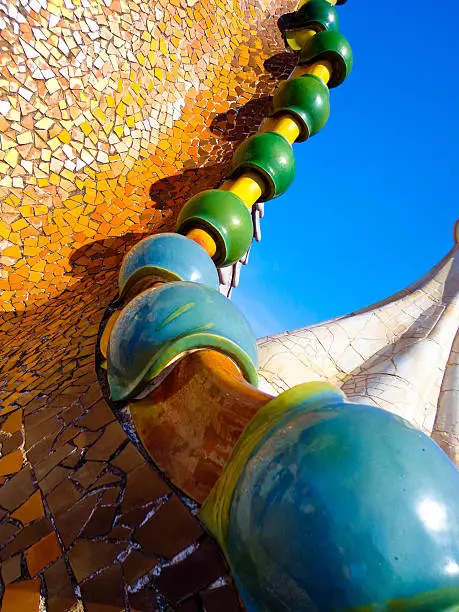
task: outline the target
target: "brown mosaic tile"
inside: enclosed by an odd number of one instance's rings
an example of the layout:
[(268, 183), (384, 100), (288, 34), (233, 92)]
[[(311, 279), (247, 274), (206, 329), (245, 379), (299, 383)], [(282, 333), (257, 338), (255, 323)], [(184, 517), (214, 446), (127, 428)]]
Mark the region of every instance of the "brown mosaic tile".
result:
[(159, 612), (161, 609), (158, 604), (156, 595), (152, 589), (145, 588), (139, 591), (133, 593), (129, 593), (128, 598), (131, 612)]
[(123, 541), (127, 541), (131, 539), (132, 533), (132, 529), (128, 527), (121, 525), (117, 525), (108, 533), (107, 537), (111, 540)]
[(146, 553), (157, 555), (169, 559), (173, 557), (183, 549), (194, 543), (204, 532), (197, 521), (190, 514), (188, 510), (176, 496), (172, 496), (158, 509), (148, 521), (136, 530), (134, 535), (135, 539)]
[(95, 483), (97, 479), (101, 472), (105, 469), (106, 465), (105, 463), (92, 461), (87, 461), (77, 470), (72, 474), (72, 480), (76, 482), (84, 488), (87, 488)]
[[(210, 22), (199, 7), (163, 6), (162, 20), (151, 22), (150, 12), (142, 7), (125, 6), (114, 0), (109, 10), (99, 4), (78, 8), (98, 29), (86, 31), (80, 25), (88, 23), (63, 7), (53, 8), (58, 25), (50, 31), (46, 9), (28, 14), (14, 30), (10, 16), (3, 34), (13, 57), (26, 72), (2, 66), (11, 101), (3, 118), (5, 135), (2, 153), (0, 187), (6, 191), (5, 220), (0, 228), (7, 243), (4, 252), (9, 271), (2, 278), (8, 311), (24, 305), (28, 290), (38, 304), (72, 284), (72, 272), (66, 249), (113, 232), (121, 233), (133, 227), (142, 231), (149, 224), (157, 227), (169, 223), (178, 186), (167, 184), (168, 177), (192, 166), (225, 160), (233, 145), (222, 138), (239, 139), (256, 126), (257, 106), (246, 115), (255, 119), (247, 125), (238, 122), (227, 136), (222, 116), (232, 106), (240, 106), (271, 93), (279, 75), (267, 74), (262, 61), (283, 47), (276, 25), (278, 15), (291, 7), (281, 2), (251, 11), (239, 7), (229, 12), (225, 6), (214, 6), (215, 18)], [(80, 54), (78, 68), (68, 64), (68, 53)], [(148, 197), (148, 183), (157, 183), (166, 179), (166, 186), (158, 186)], [(105, 11), (116, 11), (122, 20), (107, 19)], [(104, 40), (104, 60), (94, 49)], [(80, 257), (75, 268), (83, 268), (89, 263)], [(189, 177), (181, 178), (176, 183), (190, 183)], [(135, 33), (130, 26), (136, 13)], [(66, 30), (81, 38), (62, 35)], [(210, 179), (215, 183), (221, 169)]]
[(63, 421), (64, 425), (68, 427), (72, 423), (81, 416), (82, 412), (84, 409), (80, 402), (75, 402), (75, 405), (60, 413), (59, 416), (60, 420)]
[(138, 466), (143, 464), (145, 460), (138, 450), (134, 446), (132, 443), (128, 443), (128, 445), (122, 450), (120, 454), (111, 461), (112, 465), (120, 469), (127, 474), (130, 471), (134, 469)]
[(4, 522), (0, 527), (0, 541), (4, 544), (10, 540), (11, 540), (14, 535), (19, 531), (20, 527), (16, 524), (12, 522)]
[(81, 582), (100, 569), (111, 565), (115, 560), (118, 554), (123, 550), (124, 546), (121, 544), (110, 543), (101, 541), (91, 541), (80, 539), (75, 544), (68, 553), (69, 561), (78, 582)]
[(44, 510), (42, 501), (42, 497), (40, 491), (35, 491), (23, 505), (18, 508), (15, 512), (11, 514), (11, 517), (22, 522), (25, 525), (39, 518), (44, 516)]
[(128, 525), (132, 527), (135, 527), (141, 523), (142, 523), (147, 514), (152, 510), (152, 503), (146, 506), (141, 508), (137, 508), (128, 511), (120, 515), (118, 522), (124, 525)]
[(69, 476), (69, 470), (64, 468), (65, 467), (57, 466), (49, 472), (40, 482), (40, 490), (45, 496), (53, 490), (54, 490), (56, 486)]
[(105, 400), (101, 399), (94, 407), (89, 410), (87, 414), (78, 419), (77, 424), (80, 427), (84, 427), (92, 431), (97, 431), (109, 423), (115, 420), (115, 416), (109, 407), (106, 405)]
[(28, 548), (50, 533), (52, 529), (50, 522), (45, 516), (25, 527), (17, 533), (13, 540), (8, 543), (0, 552), (0, 561), (3, 562), (11, 556), (26, 550)]
[(181, 600), (199, 590), (199, 591), (210, 585), (225, 573), (225, 565), (220, 551), (215, 543), (207, 537), (196, 549), (182, 561), (174, 565), (164, 568), (161, 573), (155, 581), (155, 583), (171, 602), (172, 604), (176, 604)]
[(32, 480), (32, 473), (30, 468), (26, 467), (12, 477), (4, 484), (0, 488), (0, 506), (8, 510), (13, 511), (26, 501), (34, 491), (34, 486)]
[(54, 531), (53, 531), (33, 545), (26, 553), (26, 560), (30, 575), (34, 577), (45, 567), (58, 558), (62, 553), (60, 545)]
[(38, 480), (42, 479), (65, 458), (70, 455), (75, 453), (78, 451), (72, 445), (66, 444), (50, 454), (44, 459), (35, 465), (35, 473)]
[(148, 574), (158, 565), (158, 562), (151, 558), (136, 550), (132, 550), (126, 559), (123, 563), (123, 573), (125, 582), (130, 586), (134, 586), (139, 579)]
[(29, 449), (38, 442), (48, 437), (55, 437), (64, 425), (54, 416), (51, 417), (39, 422), (34, 426), (30, 425), (34, 415), (31, 417), (26, 417), (25, 421), (26, 429), (26, 445)]
[(14, 432), (11, 436), (1, 441), (1, 446), (2, 454), (7, 454), (21, 447), (23, 443), (23, 436), (22, 432), (18, 430)]
[(102, 609), (108, 612), (124, 612), (124, 593), (121, 566), (115, 565), (103, 571), (93, 578), (81, 585), (81, 590), (88, 612), (102, 612)]
[(66, 612), (72, 610), (76, 611), (74, 607), (78, 603), (68, 573), (64, 559), (60, 558), (55, 563), (45, 570), (44, 574), (47, 592), (47, 612)]
[(74, 505), (81, 497), (81, 495), (77, 488), (68, 480), (64, 480), (46, 496), (46, 501), (51, 511), (55, 516)]
[(73, 507), (68, 510), (55, 515), (55, 521), (57, 528), (59, 534), (65, 547), (69, 547), (77, 537), (90, 517), (93, 510), (97, 503), (97, 496), (91, 495), (79, 501), (74, 507)]
[[(0, 85), (8, 93), (0, 113), (0, 270), (0, 382), (2, 452), (5, 456), (21, 448), (22, 413), (27, 464), (0, 487), (0, 513), (24, 509), (38, 482), (53, 523), (41, 515), (4, 539), (0, 536), (2, 563), (27, 552), (55, 529), (65, 545), (75, 556), (82, 541), (88, 546), (109, 544), (125, 551), (130, 544), (107, 542), (110, 537), (122, 539), (134, 532), (159, 498), (172, 493), (160, 474), (143, 459), (118, 425), (114, 412), (103, 402), (94, 364), (94, 351), (100, 322), (116, 291), (117, 272), (124, 252), (145, 234), (173, 229), (178, 211), (192, 194), (218, 184), (227, 169), (235, 145), (258, 126), (282, 71), (262, 62), (284, 49), (275, 21), (293, 5), (282, 0), (262, 5), (210, 6), (197, 2), (148, 5), (109, 0), (105, 3), (43, 3), (2, 14), (0, 45), (8, 46), (7, 62), (0, 61)], [(136, 572), (149, 571), (152, 560), (144, 551), (123, 560), (123, 572), (113, 554), (93, 554), (95, 579), (85, 578), (81, 588), (82, 603), (76, 602), (65, 561), (62, 557), (43, 570), (46, 612), (60, 612), (76, 605), (72, 612), (123, 610), (126, 580), (136, 580)], [(225, 564), (204, 543), (173, 569), (164, 568), (154, 585), (176, 605), (198, 603), (198, 592), (228, 572)], [(17, 592), (6, 587), (2, 612), (38, 610), (39, 581), (25, 581)], [(87, 523), (88, 535), (109, 511), (97, 509), (119, 503), (123, 514), (110, 532), (95, 543), (80, 536)], [(128, 596), (132, 609), (157, 610), (157, 594), (150, 586)], [(96, 474), (86, 465), (98, 460), (105, 468)], [(97, 487), (98, 493), (81, 498), (90, 487)], [(113, 593), (113, 601), (101, 600), (103, 592)], [(81, 557), (80, 575), (89, 571)], [(286, 57), (277, 63), (286, 71)], [(120, 520), (129, 521), (129, 528), (121, 527)]]
[(115, 488), (105, 489), (103, 492), (101, 500), (101, 504), (108, 505), (109, 505), (113, 504), (119, 500), (120, 492), (120, 487), (113, 487)]
[[(25, 409), (24, 428), (33, 432), (37, 427), (41, 428), (41, 431), (48, 430), (52, 432), (54, 429), (59, 430), (58, 423), (56, 416), (62, 409), (59, 405), (55, 405), (48, 401), (48, 398), (42, 398), (34, 402), (30, 402)], [(37, 344), (34, 348), (38, 349), (40, 344)], [(34, 433), (34, 438), (36, 441), (37, 437)], [(37, 391), (34, 395), (38, 395)], [(56, 423), (56, 425), (52, 425), (52, 423)]]
[(28, 460), (33, 464), (35, 464), (42, 460), (49, 455), (53, 441), (52, 436), (43, 440), (41, 440), (31, 448), (26, 446), (26, 455)]
[(75, 437), (73, 441), (74, 443), (80, 450), (88, 448), (94, 444), (102, 434), (99, 431), (95, 432), (87, 431), (83, 431)]
[(121, 475), (117, 474), (107, 471), (98, 478), (90, 488), (90, 490), (95, 490), (110, 484), (118, 484), (121, 480)]
[(61, 466), (67, 468), (74, 468), (79, 463), (80, 459), (80, 453), (74, 453), (64, 458), (60, 463)]
[(136, 507), (144, 505), (160, 497), (169, 493), (170, 489), (154, 470), (147, 465), (143, 465), (130, 472), (127, 476), (127, 483), (121, 507), (123, 513)]
[(93, 538), (107, 535), (112, 529), (116, 508), (108, 506), (102, 506), (96, 508), (89, 521), (84, 528), (81, 534), (82, 537), (89, 538)]
[(5, 585), (9, 584), (14, 581), (21, 577), (21, 559), (20, 555), (16, 555), (3, 562), (1, 568), (1, 574), (3, 582)]
[(102, 435), (97, 441), (97, 445), (93, 445), (86, 453), (86, 460), (109, 460), (113, 453), (126, 441), (126, 435), (118, 422), (114, 422), (107, 425)]
[(79, 428), (71, 426), (66, 426), (68, 427), (62, 429), (59, 433), (57, 437), (52, 446), (53, 449), (57, 449), (73, 439), (82, 432)]

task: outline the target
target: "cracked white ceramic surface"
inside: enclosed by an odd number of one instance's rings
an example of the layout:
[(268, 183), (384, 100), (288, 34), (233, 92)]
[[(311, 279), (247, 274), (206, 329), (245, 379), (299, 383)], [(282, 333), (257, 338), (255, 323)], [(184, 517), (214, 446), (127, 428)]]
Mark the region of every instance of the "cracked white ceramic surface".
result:
[(404, 290), (385, 300), (360, 311), (313, 326), (260, 339), (259, 344), (259, 371), (262, 388), (275, 394), (301, 383), (314, 380), (327, 380), (341, 387), (351, 401), (375, 405), (402, 416), (434, 438), (455, 462), (459, 463), (459, 231), (456, 224), (454, 246), (444, 259), (422, 278)]

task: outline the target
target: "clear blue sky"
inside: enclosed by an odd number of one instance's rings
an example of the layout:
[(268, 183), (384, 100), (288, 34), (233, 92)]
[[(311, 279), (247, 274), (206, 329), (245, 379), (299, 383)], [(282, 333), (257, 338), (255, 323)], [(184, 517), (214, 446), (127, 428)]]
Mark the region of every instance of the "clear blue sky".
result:
[(350, 0), (338, 8), (342, 32), (350, 41), (354, 54), (354, 69), (343, 85), (331, 91), (331, 116), (323, 130), (307, 142), (294, 145), (297, 167), (296, 179), (286, 194), (265, 204), (261, 243), (254, 243), (249, 264), (242, 271), (240, 287), (233, 292), (233, 300), (247, 316), (257, 337), (304, 326), (347, 313), (389, 296), (421, 276), (451, 248), (453, 223), (459, 216), (459, 79), (456, 47), (459, 36), (459, 3), (455, 0), (445, 0), (438, 9), (428, 0)]

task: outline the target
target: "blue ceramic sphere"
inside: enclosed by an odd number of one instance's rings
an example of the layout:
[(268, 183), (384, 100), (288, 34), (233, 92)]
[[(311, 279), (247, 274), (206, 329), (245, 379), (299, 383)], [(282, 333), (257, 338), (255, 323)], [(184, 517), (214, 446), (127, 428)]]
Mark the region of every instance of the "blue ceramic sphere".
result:
[(257, 348), (255, 339), (247, 320), (232, 302), (214, 289), (193, 282), (173, 282), (144, 291), (125, 306), (115, 324), (110, 336), (107, 359), (107, 373), (112, 399), (121, 400), (137, 394), (146, 384), (152, 381), (177, 359), (189, 351), (206, 348), (214, 349), (230, 356), (250, 383), (257, 384)]
[(218, 272), (212, 260), (202, 247), (187, 237), (174, 233), (165, 233), (147, 237), (138, 242), (124, 257), (119, 273), (119, 292), (121, 296), (140, 278), (147, 275), (153, 275), (167, 281), (176, 280), (186, 281), (204, 284), (215, 289), (219, 288)]
[(371, 406), (346, 404), (337, 396), (334, 403), (300, 404), (287, 411), (254, 449), (239, 478), (231, 501), (225, 548), (237, 583), (249, 611), (380, 612), (387, 610), (435, 612), (459, 610), (459, 473), (446, 455), (431, 439), (397, 416)]

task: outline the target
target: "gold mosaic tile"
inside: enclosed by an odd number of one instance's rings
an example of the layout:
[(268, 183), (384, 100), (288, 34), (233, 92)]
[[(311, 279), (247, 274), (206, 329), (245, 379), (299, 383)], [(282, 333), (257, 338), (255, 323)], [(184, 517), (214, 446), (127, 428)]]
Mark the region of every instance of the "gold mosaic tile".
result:
[[(160, 474), (138, 453), (126, 454), (130, 442), (102, 397), (94, 367), (94, 353), (99, 326), (107, 305), (115, 295), (117, 271), (124, 253), (145, 234), (173, 229), (177, 213), (189, 197), (222, 181), (235, 145), (256, 130), (266, 112), (266, 99), (294, 65), (294, 58), (285, 54), (276, 19), (294, 6), (291, 1), (235, 4), (172, 0), (149, 4), (135, 0), (28, 0), (15, 7), (0, 0), (0, 359), (0, 443), (8, 450), (0, 459), (0, 561), (5, 587), (1, 611), (88, 609), (154, 610), (159, 604), (175, 608), (218, 610), (209, 603), (220, 591), (232, 610), (239, 610), (238, 597), (218, 547), (201, 529), (190, 511), (176, 498)], [(180, 540), (161, 541), (161, 533), (176, 533), (168, 516), (181, 516)], [(185, 548), (189, 555), (169, 566), (165, 557)], [(164, 506), (165, 510), (139, 528), (150, 511)], [(209, 598), (207, 586), (218, 584)]]

